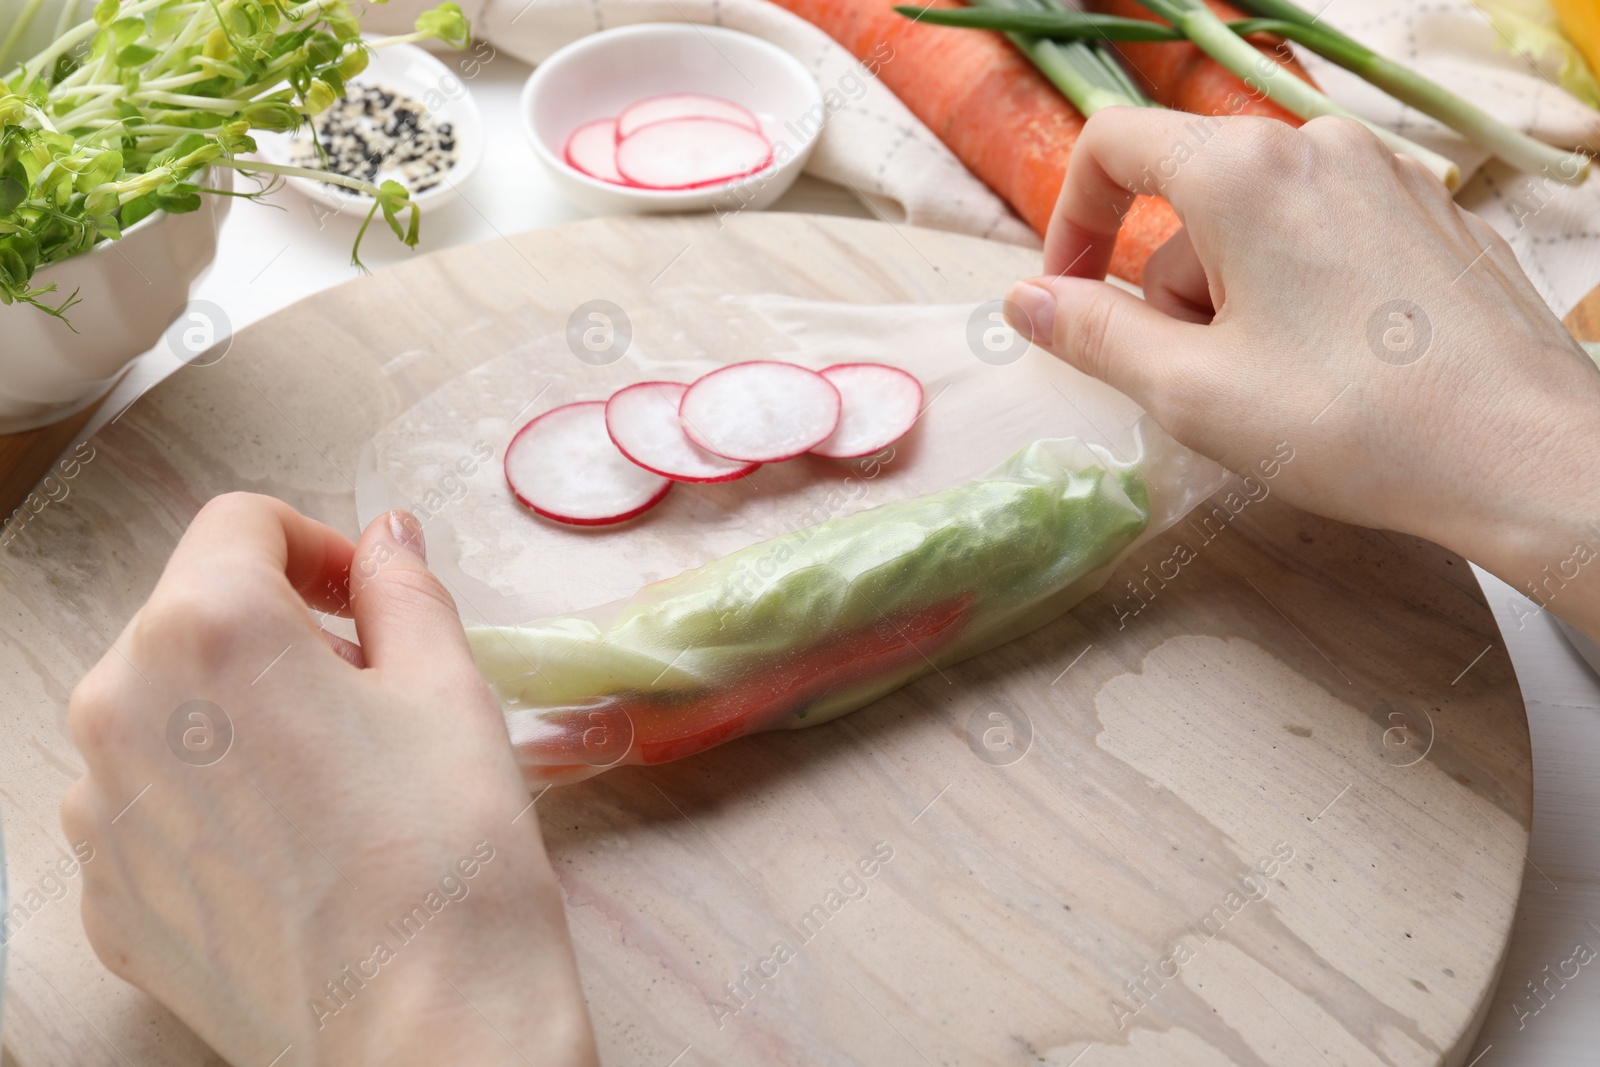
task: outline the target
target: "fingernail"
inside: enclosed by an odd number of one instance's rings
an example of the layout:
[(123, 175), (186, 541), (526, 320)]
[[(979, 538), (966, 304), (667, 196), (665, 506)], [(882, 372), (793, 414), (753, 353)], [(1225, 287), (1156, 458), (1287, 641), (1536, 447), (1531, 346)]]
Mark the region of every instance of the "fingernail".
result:
[(412, 552), (425, 561), (426, 551), (423, 531), (420, 523), (412, 513), (400, 510), (390, 511), (388, 518), (391, 536), (398, 544)]
[(1054, 319), (1056, 310), (1056, 300), (1053, 294), (1034, 282), (1022, 282), (1013, 286), (1004, 300), (1004, 312), (1008, 321), (1018, 333), (1032, 342), (1048, 348), (1052, 343)]

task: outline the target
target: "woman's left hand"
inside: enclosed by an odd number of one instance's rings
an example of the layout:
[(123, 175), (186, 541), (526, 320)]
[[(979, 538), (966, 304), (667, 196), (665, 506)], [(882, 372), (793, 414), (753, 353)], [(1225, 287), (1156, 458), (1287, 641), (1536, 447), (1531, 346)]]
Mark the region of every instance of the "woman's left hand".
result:
[[(271, 498), (232, 493), (208, 503), (186, 532), (149, 600), (73, 693), (70, 728), (89, 771), (68, 792), (61, 815), (70, 840), (88, 844), (82, 913), (91, 944), (109, 968), (163, 1002), (229, 1061), (238, 1064), (593, 1064), (593, 1042), (555, 877), (496, 702), (473, 665), (454, 603), (425, 564), (420, 527), (408, 513), (392, 512), (369, 525), (358, 545)], [(347, 608), (355, 619), (360, 647), (322, 632), (313, 611)]]

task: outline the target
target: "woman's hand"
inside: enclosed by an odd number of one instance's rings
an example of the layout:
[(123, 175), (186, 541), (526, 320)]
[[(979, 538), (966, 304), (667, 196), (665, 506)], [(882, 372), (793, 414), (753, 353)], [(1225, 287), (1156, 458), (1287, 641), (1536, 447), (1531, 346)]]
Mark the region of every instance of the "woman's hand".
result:
[[(1131, 395), (1180, 441), (1246, 475), (1285, 441), (1295, 450), (1273, 488), (1299, 507), (1343, 520), (1424, 536), (1475, 560), (1598, 637), (1600, 627), (1600, 374), (1544, 304), (1505, 243), (1485, 222), (1457, 208), (1442, 185), (1416, 163), (1393, 156), (1367, 129), (1344, 119), (1317, 119), (1300, 129), (1258, 118), (1204, 119), (1159, 110), (1118, 108), (1093, 116), (1076, 146), (1044, 250), (1046, 276), (1014, 287), (1007, 301), (1014, 325), (1063, 359)], [(1151, 257), (1144, 276), (1145, 301), (1102, 282), (1115, 236), (1136, 192), (1166, 195), (1186, 226)]]
[[(235, 493), (209, 502), (186, 532), (151, 597), (73, 694), (69, 711), (74, 740), (89, 769), (64, 799), (63, 820), (70, 840), (88, 840), (96, 858), (85, 866), (84, 920), (92, 946), (111, 970), (161, 1000), (226, 1058), (236, 1064), (582, 1064), (596, 1059), (558, 889), (499, 709), (474, 667), (452, 599), (425, 566), (420, 528), (409, 514), (393, 512), (369, 525), (358, 545), (274, 499)], [(311, 612), (346, 609), (354, 616), (360, 647), (325, 634)]]

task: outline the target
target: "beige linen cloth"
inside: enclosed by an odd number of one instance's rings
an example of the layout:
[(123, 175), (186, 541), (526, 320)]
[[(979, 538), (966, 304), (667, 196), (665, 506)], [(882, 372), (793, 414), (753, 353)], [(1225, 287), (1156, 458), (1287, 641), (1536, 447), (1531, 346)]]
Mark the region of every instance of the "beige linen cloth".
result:
[[(888, 89), (864, 74), (851, 55), (816, 28), (765, 0), (461, 0), (478, 37), (527, 62), (537, 63), (567, 43), (598, 30), (635, 23), (666, 21), (717, 24), (766, 38), (790, 51), (811, 69), (824, 90), (836, 89), (845, 104), (831, 115), (807, 172), (850, 188), (890, 220), (1037, 246), (1038, 240)], [(1331, 0), (1322, 11), (1323, 20), (1463, 95), (1510, 124), (1561, 144), (1600, 149), (1600, 114), (1577, 102), (1531, 59), (1515, 50), (1467, 0)], [(1481, 215), (1510, 241), (1523, 265), (1552, 309), (1563, 314), (1600, 281), (1600, 176), (1577, 188), (1562, 187), (1494, 162), (1441, 126), (1323, 60), (1301, 53), (1305, 64), (1332, 97), (1363, 116), (1397, 130), (1455, 159), (1470, 176), (1457, 201)], [(382, 32), (403, 31), (427, 0), (395, 0), (366, 13), (365, 24)]]

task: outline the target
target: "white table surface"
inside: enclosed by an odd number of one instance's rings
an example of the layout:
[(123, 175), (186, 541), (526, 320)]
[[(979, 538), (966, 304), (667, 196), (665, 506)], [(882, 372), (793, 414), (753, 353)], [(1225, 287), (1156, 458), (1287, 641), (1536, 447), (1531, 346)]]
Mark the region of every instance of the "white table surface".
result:
[[(1559, 972), (1581, 942), (1600, 954), (1600, 684), (1548, 615), (1534, 615), (1533, 605), (1491, 575), (1477, 570), (1522, 684), (1532, 736), (1536, 795), (1533, 835), (1518, 916), (1502, 982), (1468, 1062), (1480, 1067), (1519, 1063), (1556, 1067), (1600, 1063), (1600, 958), (1562, 985), (1557, 979), (1542, 985), (1542, 1000), (1527, 987)], [(218, 259), (192, 295), (221, 307), (235, 331), (315, 291), (357, 276), (347, 260), (358, 220), (352, 210), (335, 216), (286, 188), (263, 203), (237, 200), (222, 230)], [(461, 199), (425, 215), (419, 252), (515, 233), (584, 217), (548, 180), (519, 130), (516, 96), (530, 69), (507, 55), (495, 55), (469, 83), (483, 114), (490, 140), (482, 167), (462, 187)], [(88, 434), (181, 364), (163, 345), (140, 360), (86, 430)], [(870, 216), (848, 191), (804, 177), (777, 209)], [(368, 234), (362, 257), (374, 271), (410, 255), (379, 223)]]

